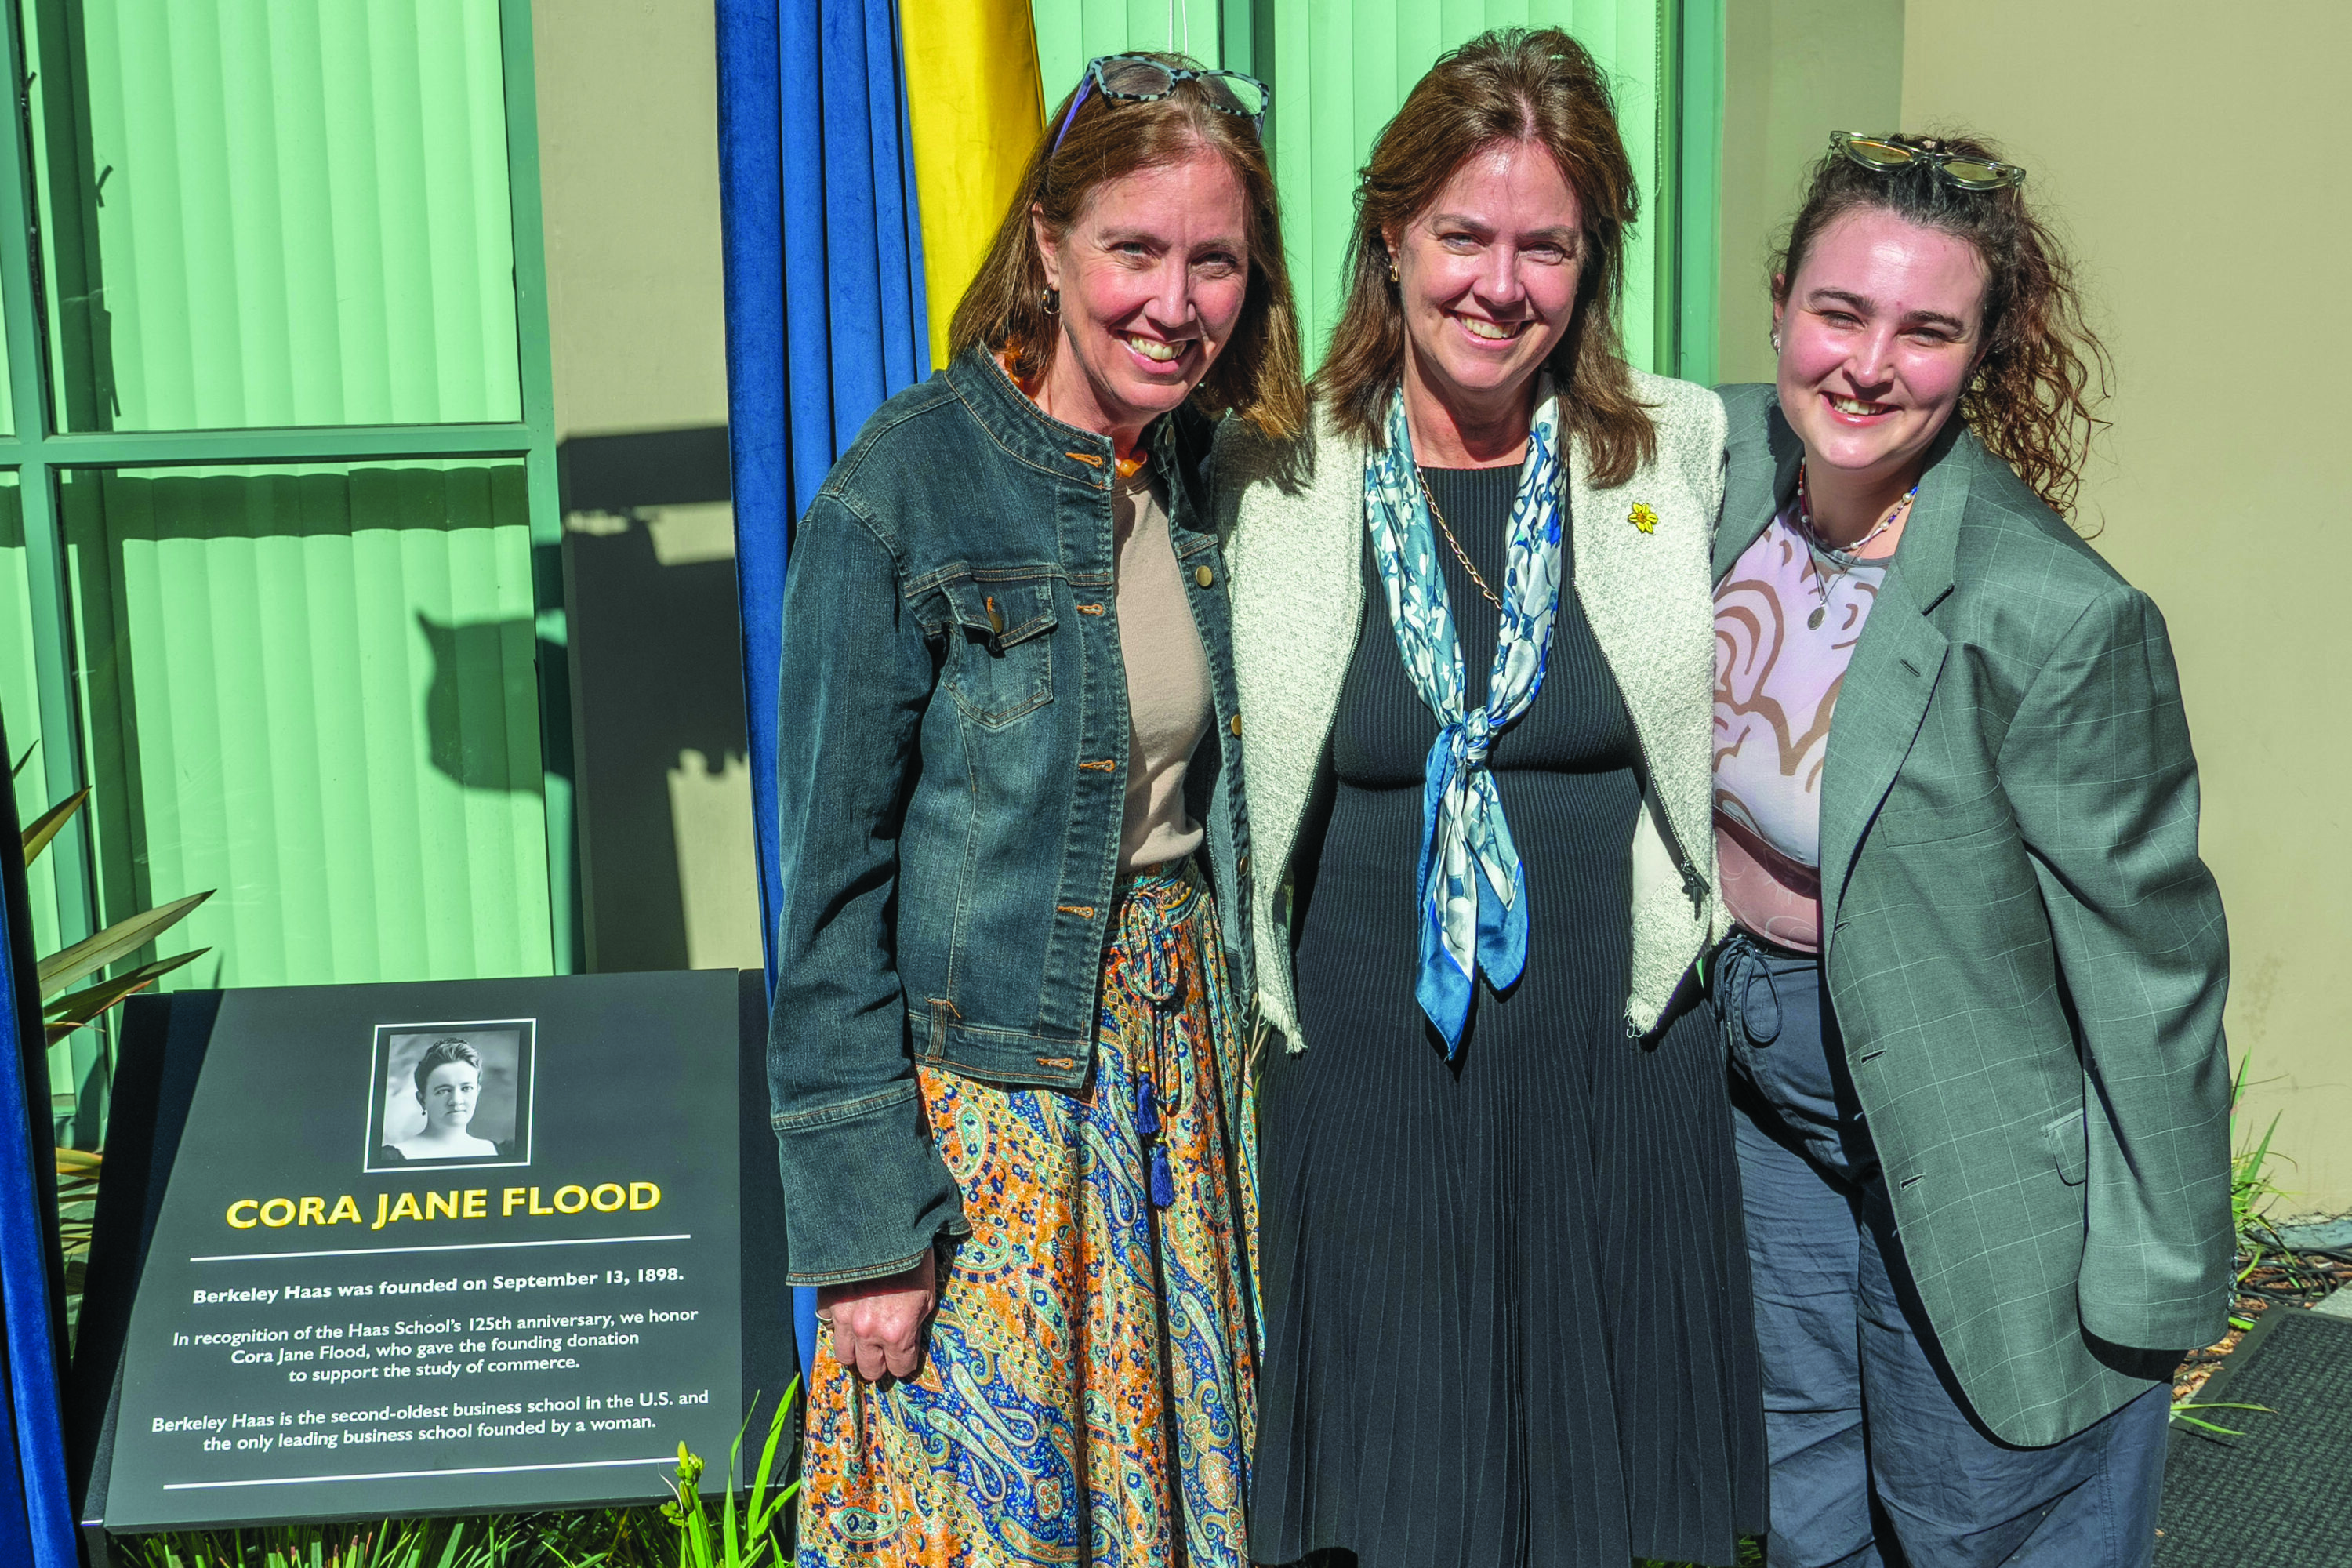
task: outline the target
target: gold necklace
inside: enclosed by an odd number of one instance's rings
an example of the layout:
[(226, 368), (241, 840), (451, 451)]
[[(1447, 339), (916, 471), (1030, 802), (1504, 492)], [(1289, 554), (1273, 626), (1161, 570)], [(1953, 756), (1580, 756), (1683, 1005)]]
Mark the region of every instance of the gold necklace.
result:
[(1451, 531), (1421, 469), (1416, 466), (1416, 475), (1423, 493), (1429, 511), (1455, 557), (1484, 597), (1500, 613), (1503, 607), (1501, 600), (1487, 584)]

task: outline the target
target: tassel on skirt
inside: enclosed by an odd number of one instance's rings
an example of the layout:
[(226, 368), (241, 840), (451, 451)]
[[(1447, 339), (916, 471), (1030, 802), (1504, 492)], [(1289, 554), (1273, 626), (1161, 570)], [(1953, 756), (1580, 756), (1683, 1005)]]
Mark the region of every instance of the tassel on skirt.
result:
[(843, 1370), (824, 1341), (815, 1358), (804, 1449), (799, 1558), (803, 1568), (1025, 1568), (1031, 1564), (1096, 1564), (1109, 1568), (1246, 1568), (1245, 1513), (1261, 1331), (1255, 1283), (1256, 1184), (1254, 1095), (1213, 908), (1196, 872), (1185, 865), (1123, 879), (1103, 968), (1095, 1065), (1083, 1090), (999, 1089), (940, 1068), (919, 1069), (929, 1129), (961, 1189), (970, 1236), (942, 1243), (940, 1300), (918, 1376), (867, 1386)]

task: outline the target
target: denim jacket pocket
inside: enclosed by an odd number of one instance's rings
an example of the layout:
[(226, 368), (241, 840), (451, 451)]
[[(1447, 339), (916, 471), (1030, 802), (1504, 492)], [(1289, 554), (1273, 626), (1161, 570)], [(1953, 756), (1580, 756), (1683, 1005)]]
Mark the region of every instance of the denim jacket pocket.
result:
[(952, 576), (939, 585), (950, 610), (942, 680), (961, 710), (985, 729), (1002, 729), (1052, 700), (1051, 634), (1057, 625), (1054, 579), (1046, 575), (1015, 576), (983, 574)]

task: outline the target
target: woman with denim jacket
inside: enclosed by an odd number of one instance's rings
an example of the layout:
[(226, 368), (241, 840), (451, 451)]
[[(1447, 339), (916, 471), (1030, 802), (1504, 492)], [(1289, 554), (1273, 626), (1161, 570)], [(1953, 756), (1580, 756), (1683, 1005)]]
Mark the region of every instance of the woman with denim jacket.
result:
[(1232, 554), (1236, 679), (1253, 734), (1248, 786), (1260, 860), (1255, 933), (1260, 1005), (1283, 1046), (1267, 1047), (1262, 1110), (1267, 1333), (1251, 1546), (1268, 1563), (1331, 1549), (1352, 1568), (1622, 1568), (1635, 1557), (1726, 1563), (1764, 1517), (1762, 1421), (1721, 1048), (1694, 969), (1710, 934), (1708, 547), (1721, 492), (1723, 406), (1709, 391), (1630, 370), (1617, 337), (1618, 291), (1637, 195), (1603, 77), (1579, 44), (1550, 30), (1487, 34), (1437, 62), (1377, 140), (1361, 181), (1344, 310), (1318, 382), (1311, 437), (1286, 447), (1231, 426), (1218, 451), (1219, 494), (1235, 498)]
[(779, 794), (784, 862), (769, 1063), (794, 1283), (817, 1286), (824, 1334), (811, 1387), (799, 1531), (802, 1563), (1243, 1565), (1257, 1348), (1254, 1101), (1236, 997), (1248, 994), (1248, 860), (1223, 557), (1203, 517), (1210, 419), (1227, 413), (1275, 437), (1296, 429), (1305, 400), (1257, 82), (1160, 54), (1097, 58), (1058, 111), (951, 326), (952, 363), (876, 413), (800, 522), (786, 586)]

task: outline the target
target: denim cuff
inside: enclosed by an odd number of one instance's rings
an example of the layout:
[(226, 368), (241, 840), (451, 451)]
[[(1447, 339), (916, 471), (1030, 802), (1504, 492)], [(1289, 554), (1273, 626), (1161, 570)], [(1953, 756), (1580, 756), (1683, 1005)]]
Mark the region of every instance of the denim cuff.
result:
[(911, 1078), (845, 1103), (818, 1107), (773, 1119), (785, 1201), (788, 1281), (796, 1287), (838, 1284), (887, 1277), (910, 1267), (942, 1232), (963, 1233), (960, 1191), (925, 1126), (916, 1082)]

